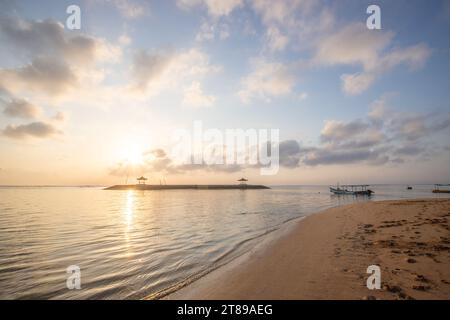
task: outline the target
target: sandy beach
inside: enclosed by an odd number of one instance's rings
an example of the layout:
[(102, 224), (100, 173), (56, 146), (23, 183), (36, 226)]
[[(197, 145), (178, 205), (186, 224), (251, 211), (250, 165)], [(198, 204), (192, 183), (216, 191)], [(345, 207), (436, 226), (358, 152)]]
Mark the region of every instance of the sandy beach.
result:
[[(430, 199), (428, 200), (412, 200), (369, 202), (349, 205), (330, 209), (295, 222), (283, 235), (267, 243), (259, 245), (250, 252), (167, 297), (165, 299), (424, 299), (450, 299), (450, 199)], [(378, 265), (381, 270), (381, 289), (369, 290), (366, 285), (366, 281), (369, 276), (366, 272), (369, 265)]]

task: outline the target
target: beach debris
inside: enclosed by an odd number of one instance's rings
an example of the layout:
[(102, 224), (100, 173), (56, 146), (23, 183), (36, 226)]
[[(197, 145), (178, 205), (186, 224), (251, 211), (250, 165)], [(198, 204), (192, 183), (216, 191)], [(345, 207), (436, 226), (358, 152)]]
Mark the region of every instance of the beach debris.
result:
[(408, 263), (416, 263), (417, 261), (415, 259), (411, 258), (407, 258), (406, 261)]
[(420, 291), (427, 291), (432, 288), (430, 286), (418, 285), (414, 285), (411, 287), (415, 290)]
[(382, 289), (389, 292), (394, 293), (398, 293), (402, 292), (402, 289), (398, 286), (391, 286), (388, 284), (384, 284), (386, 285), (383, 285)]
[(423, 275), (416, 275), (415, 278), (416, 281), (425, 282), (429, 282), (429, 280)]
[(416, 300), (411, 296), (410, 296), (403, 292), (399, 292), (398, 295), (399, 298), (405, 300)]

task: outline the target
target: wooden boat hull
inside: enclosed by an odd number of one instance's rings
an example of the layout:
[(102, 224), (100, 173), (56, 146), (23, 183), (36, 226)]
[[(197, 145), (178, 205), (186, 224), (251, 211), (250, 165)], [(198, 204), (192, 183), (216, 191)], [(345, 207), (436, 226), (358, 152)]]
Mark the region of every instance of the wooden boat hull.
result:
[(450, 193), (450, 190), (434, 190), (431, 192), (436, 193)]
[(361, 196), (359, 195), (365, 196), (369, 196), (373, 194), (374, 192), (371, 190), (353, 191), (351, 191), (344, 189), (330, 187), (330, 192), (331, 192), (337, 195), (350, 195)]

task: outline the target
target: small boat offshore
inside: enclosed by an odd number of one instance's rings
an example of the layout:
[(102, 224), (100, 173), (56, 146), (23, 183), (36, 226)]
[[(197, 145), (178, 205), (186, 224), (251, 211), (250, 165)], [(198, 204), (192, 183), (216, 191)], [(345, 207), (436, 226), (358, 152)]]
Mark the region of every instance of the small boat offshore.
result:
[(334, 194), (339, 195), (362, 195), (369, 196), (373, 194), (374, 192), (367, 188), (371, 185), (344, 185), (340, 186), (338, 183), (336, 187), (329, 187), (331, 192)]

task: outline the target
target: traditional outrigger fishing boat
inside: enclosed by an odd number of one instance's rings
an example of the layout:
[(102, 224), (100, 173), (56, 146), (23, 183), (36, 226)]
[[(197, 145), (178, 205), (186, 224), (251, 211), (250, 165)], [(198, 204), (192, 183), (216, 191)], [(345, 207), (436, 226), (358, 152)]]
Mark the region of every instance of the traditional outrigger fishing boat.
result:
[(369, 196), (373, 194), (374, 192), (367, 188), (371, 185), (345, 185), (339, 186), (339, 184), (338, 183), (336, 187), (330, 187), (330, 192), (331, 192), (337, 195), (364, 195)]
[(431, 192), (436, 193), (450, 193), (450, 190), (448, 189), (441, 189), (441, 187), (450, 187), (450, 184), (435, 184), (435, 187), (433, 191)]

